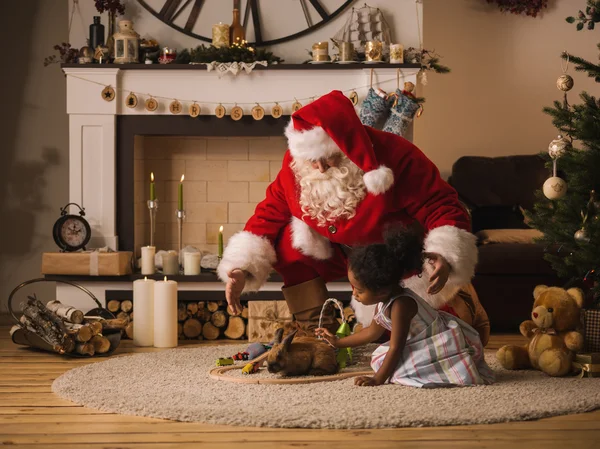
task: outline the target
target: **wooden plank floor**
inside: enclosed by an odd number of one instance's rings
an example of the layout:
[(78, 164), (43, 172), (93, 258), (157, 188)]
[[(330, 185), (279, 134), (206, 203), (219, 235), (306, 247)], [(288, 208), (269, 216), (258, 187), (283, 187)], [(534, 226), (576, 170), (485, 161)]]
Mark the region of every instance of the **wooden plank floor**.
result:
[[(311, 447), (328, 449), (343, 448), (476, 448), (556, 448), (575, 447), (580, 449), (600, 447), (600, 412), (551, 418), (536, 421), (453, 427), (413, 428), (374, 430), (319, 430), (256, 428), (246, 428), (179, 422), (111, 414), (81, 407), (59, 398), (51, 392), (51, 382), (67, 370), (94, 361), (64, 359), (53, 355), (25, 350), (12, 344), (8, 335), (8, 326), (0, 324), (0, 446), (54, 449), (87, 447), (112, 449), (147, 448), (158, 449), (210, 447), (254, 449)], [(488, 347), (494, 349), (504, 344), (523, 342), (520, 336), (503, 335), (493, 337)], [(138, 352), (159, 351), (152, 348), (135, 348), (126, 340), (119, 349), (119, 355)]]

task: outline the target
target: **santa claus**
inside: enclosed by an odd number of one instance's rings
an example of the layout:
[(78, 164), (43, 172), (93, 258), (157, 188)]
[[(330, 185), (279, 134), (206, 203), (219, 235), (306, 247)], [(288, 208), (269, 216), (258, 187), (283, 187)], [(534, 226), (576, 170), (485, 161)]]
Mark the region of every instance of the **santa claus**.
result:
[[(419, 149), (403, 138), (362, 125), (350, 100), (338, 91), (333, 91), (295, 112), (285, 132), (289, 144), (278, 177), (267, 187), (266, 198), (259, 204), (243, 230), (230, 238), (218, 268), (218, 275), (226, 284), (226, 297), (231, 308), (240, 311), (240, 294), (259, 290), (274, 268), (284, 280), (283, 295), (299, 326), (310, 333), (317, 325), (323, 304), (328, 297), (326, 283), (347, 276), (347, 255), (353, 246), (382, 242), (384, 231), (389, 224), (420, 222), (426, 231), (423, 271), (404, 280), (402, 285), (413, 290), (437, 309), (442, 308), (460, 317), (479, 331), (485, 344), (489, 335), (489, 321), (472, 288), (468, 289), (477, 259), (476, 239), (469, 231), (470, 224), (468, 214), (459, 202), (456, 192), (442, 179), (436, 167)], [(353, 301), (359, 321), (368, 324), (374, 312)], [(332, 312), (324, 320), (324, 327), (338, 328)]]

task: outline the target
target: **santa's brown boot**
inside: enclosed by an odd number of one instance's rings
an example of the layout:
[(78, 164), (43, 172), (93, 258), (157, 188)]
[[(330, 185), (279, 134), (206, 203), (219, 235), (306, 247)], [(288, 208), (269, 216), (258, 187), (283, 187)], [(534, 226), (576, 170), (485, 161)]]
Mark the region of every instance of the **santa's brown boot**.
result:
[(472, 284), (468, 284), (462, 288), (448, 304), (456, 313), (458, 317), (474, 328), (479, 333), (483, 346), (487, 345), (490, 335), (490, 324), (489, 319), (485, 310), (479, 301), (478, 296)]
[[(319, 325), (319, 319), (324, 303), (328, 298), (328, 294), (324, 280), (321, 278), (317, 278), (291, 287), (286, 287), (282, 289), (283, 294), (291, 313), (293, 314), (299, 330), (299, 334), (314, 336), (314, 331)], [(335, 307), (327, 307), (324, 312), (321, 325), (334, 334), (339, 326), (335, 317)]]

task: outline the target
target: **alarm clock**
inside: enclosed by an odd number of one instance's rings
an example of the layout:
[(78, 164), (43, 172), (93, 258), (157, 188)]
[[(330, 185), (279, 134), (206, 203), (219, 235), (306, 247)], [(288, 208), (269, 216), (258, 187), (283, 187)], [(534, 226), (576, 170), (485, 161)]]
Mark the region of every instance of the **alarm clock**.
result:
[[(55, 242), (63, 252), (73, 252), (81, 249), (85, 250), (85, 246), (89, 241), (91, 237), (91, 229), (88, 222), (84, 218), (86, 210), (75, 203), (69, 203), (61, 209), (61, 216), (55, 223), (53, 229), (53, 237)], [(68, 214), (67, 209), (71, 204), (79, 208), (79, 215)]]

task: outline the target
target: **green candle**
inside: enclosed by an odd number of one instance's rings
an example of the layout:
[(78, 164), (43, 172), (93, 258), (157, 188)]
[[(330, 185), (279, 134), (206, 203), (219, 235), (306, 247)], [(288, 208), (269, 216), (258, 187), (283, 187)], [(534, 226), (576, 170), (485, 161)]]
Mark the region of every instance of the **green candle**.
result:
[(178, 195), (178, 210), (183, 210), (183, 187), (184, 175), (182, 175), (181, 178), (179, 186)]
[(218, 257), (221, 258), (222, 258), (223, 254), (223, 226), (220, 226), (219, 230), (218, 241)]
[(156, 200), (155, 185), (153, 172), (151, 172), (150, 192), (150, 201), (154, 201)]

